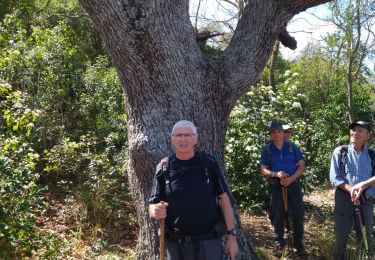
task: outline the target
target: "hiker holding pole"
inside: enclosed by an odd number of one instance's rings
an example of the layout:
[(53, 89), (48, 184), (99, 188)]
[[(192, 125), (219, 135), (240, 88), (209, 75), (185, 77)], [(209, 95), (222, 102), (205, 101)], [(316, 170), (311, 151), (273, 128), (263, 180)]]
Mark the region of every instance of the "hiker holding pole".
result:
[(346, 258), (346, 248), (347, 240), (354, 223), (357, 231), (357, 240), (361, 250), (366, 251), (370, 254), (372, 253), (372, 230), (373, 208), (372, 198), (375, 194), (375, 187), (370, 186), (363, 193), (363, 182), (367, 183), (375, 171), (373, 167), (373, 151), (366, 147), (366, 142), (370, 139), (371, 133), (371, 128), (368, 122), (363, 121), (360, 121), (349, 124), (350, 136), (350, 144), (337, 147), (334, 151), (332, 156), (330, 170), (330, 180), (333, 186), (336, 187), (335, 196), (334, 221), (335, 237), (335, 247), (332, 258), (340, 260)]
[[(238, 230), (236, 229), (232, 206), (227, 193), (228, 189), (218, 164), (213, 157), (203, 152), (196, 152), (195, 147), (198, 141), (197, 130), (193, 123), (187, 120), (177, 121), (172, 130), (171, 140), (176, 153), (165, 158), (158, 164), (153, 182), (151, 194), (149, 201), (149, 213), (151, 217), (159, 221), (165, 218), (165, 245), (167, 260), (203, 260), (222, 259), (224, 253), (228, 253), (231, 260), (234, 260), (239, 251), (237, 240)], [(223, 249), (222, 241), (223, 237), (226, 241)], [(161, 241), (161, 252), (163, 249), (163, 241)]]
[[(370, 186), (375, 186), (375, 167), (372, 167), (373, 171), (373, 177), (365, 181), (363, 181), (353, 186), (351, 190), (351, 195), (352, 201), (353, 203), (357, 202), (360, 198), (363, 192)], [(365, 197), (368, 198), (368, 195), (364, 194)], [(374, 159), (373, 165), (375, 165), (375, 161)], [(375, 156), (375, 151), (374, 154)], [(370, 151), (369, 149), (368, 151)]]
[(292, 217), (293, 239), (293, 246), (296, 248), (298, 256), (307, 256), (307, 252), (305, 251), (303, 242), (304, 228), (304, 207), (302, 189), (299, 180), (305, 170), (305, 165), (302, 152), (297, 145), (287, 140), (283, 139), (284, 132), (282, 124), (276, 121), (271, 123), (269, 130), (271, 140), (262, 150), (260, 161), (262, 174), (268, 178), (271, 185), (271, 213), (275, 236), (274, 241), (275, 245), (274, 252), (275, 256), (280, 257), (285, 246), (284, 233), (284, 222), (288, 211)]

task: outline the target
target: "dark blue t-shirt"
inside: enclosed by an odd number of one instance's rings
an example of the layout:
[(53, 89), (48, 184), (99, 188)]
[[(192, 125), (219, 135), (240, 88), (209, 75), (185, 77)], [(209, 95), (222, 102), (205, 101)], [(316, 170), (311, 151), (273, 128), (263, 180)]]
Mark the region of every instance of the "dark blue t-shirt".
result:
[[(303, 159), (303, 155), (301, 151), (297, 145), (289, 141), (283, 141), (282, 149), (278, 149), (275, 145), (273, 141), (272, 141), (264, 147), (262, 151), (260, 160), (260, 164), (268, 166), (272, 171), (282, 171), (286, 172), (290, 176), (294, 174), (298, 167), (297, 162)], [(269, 151), (270, 153), (271, 156), (269, 156)]]
[[(219, 219), (221, 215), (217, 200), (217, 196), (227, 191), (227, 187), (218, 165), (211, 156), (198, 153), (190, 160), (180, 160), (174, 155), (169, 158), (168, 177), (165, 177), (166, 173), (162, 174), (161, 164), (158, 165), (151, 192), (149, 203), (157, 203), (161, 201), (165, 201), (169, 203), (167, 211), (166, 227), (178, 234), (187, 235), (192, 235), (206, 233), (212, 231), (214, 225)], [(207, 166), (207, 174), (206, 169), (205, 163)]]

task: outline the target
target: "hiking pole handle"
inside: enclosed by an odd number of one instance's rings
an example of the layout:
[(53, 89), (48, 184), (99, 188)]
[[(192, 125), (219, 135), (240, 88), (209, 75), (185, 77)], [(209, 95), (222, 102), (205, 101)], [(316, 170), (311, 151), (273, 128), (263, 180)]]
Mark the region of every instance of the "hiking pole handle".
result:
[[(159, 220), (159, 232), (160, 230), (159, 239), (159, 244), (160, 260), (164, 260), (165, 258), (165, 218), (163, 218)], [(163, 203), (165, 202), (161, 201), (162, 204), (165, 204)]]

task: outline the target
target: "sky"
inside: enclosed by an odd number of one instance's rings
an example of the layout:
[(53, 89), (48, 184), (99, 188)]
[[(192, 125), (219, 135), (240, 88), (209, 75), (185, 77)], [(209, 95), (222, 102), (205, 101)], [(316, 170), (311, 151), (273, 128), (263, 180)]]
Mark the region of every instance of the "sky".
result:
[(333, 33), (335, 30), (335, 26), (319, 18), (324, 18), (328, 16), (328, 12), (327, 5), (321, 5), (316, 7), (308, 9), (308, 10), (297, 15), (293, 19), (289, 24), (287, 28), (291, 35), (296, 38), (297, 42), (297, 49), (294, 51), (284, 47), (281, 48), (282, 53), (285, 58), (293, 59), (305, 48), (308, 43), (312, 43), (321, 41), (329, 33)]
[[(295, 16), (291, 22), (289, 23), (287, 28), (291, 35), (297, 39), (297, 49), (293, 51), (287, 48), (281, 47), (281, 51), (284, 57), (288, 59), (295, 59), (306, 46), (310, 42), (320, 41), (329, 32), (334, 32), (334, 26), (317, 18), (324, 18), (328, 15), (327, 3), (310, 9)], [(201, 27), (203, 23), (208, 23), (213, 20), (223, 20), (231, 16), (235, 16), (234, 8), (223, 0), (219, 1), (215, 0), (201, 0), (199, 8), (201, 17), (209, 17), (201, 23), (198, 22), (198, 27)], [(195, 13), (198, 7), (199, 0), (192, 0), (190, 3), (190, 14)], [(233, 26), (235, 26), (235, 20), (227, 22)], [(194, 26), (195, 24), (195, 19), (191, 19)]]

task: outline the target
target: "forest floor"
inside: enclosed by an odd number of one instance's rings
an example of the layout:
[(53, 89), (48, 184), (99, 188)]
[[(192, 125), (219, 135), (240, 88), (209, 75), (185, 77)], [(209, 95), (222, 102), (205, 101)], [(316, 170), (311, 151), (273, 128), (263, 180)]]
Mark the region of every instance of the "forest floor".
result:
[[(304, 198), (306, 208), (305, 219), (305, 248), (309, 255), (307, 259), (330, 259), (331, 252), (333, 244), (333, 222), (334, 190), (332, 189), (327, 189), (313, 192)], [(251, 239), (256, 250), (261, 259), (278, 259), (272, 255), (273, 251), (273, 226), (271, 225), (266, 211), (261, 211), (256, 213), (249, 213), (241, 212), (240, 214), (242, 226), (247, 234)], [(285, 256), (283, 259), (292, 259), (292, 257)], [(285, 239), (287, 235), (285, 234)]]
[[(118, 223), (114, 226), (88, 227), (82, 226), (81, 215), (84, 210), (78, 205), (70, 207), (64, 203), (59, 202), (51, 199), (50, 202), (53, 206), (53, 211), (48, 213), (49, 218), (43, 217), (40, 220), (40, 226), (52, 231), (60, 237), (64, 244), (66, 259), (125, 259), (129, 260), (134, 259), (134, 252), (137, 240), (138, 228), (134, 208), (130, 202), (126, 206), (127, 217), (122, 223)], [(304, 198), (306, 207), (305, 222), (305, 239), (306, 249), (309, 254), (308, 259), (330, 259), (333, 243), (333, 223), (332, 218), (334, 190), (330, 189), (327, 189), (313, 192)], [(259, 210), (248, 212), (240, 210), (240, 215), (242, 227), (244, 231), (251, 239), (260, 259), (278, 259), (272, 256), (273, 246), (273, 228), (268, 219), (268, 215), (266, 210)], [(287, 256), (282, 259), (290, 259)], [(41, 259), (37, 257), (32, 259)]]
[[(305, 238), (306, 250), (308, 251), (309, 255), (308, 259), (316, 259), (320, 260), (325, 259), (330, 259), (330, 256), (333, 244), (333, 225), (332, 216), (334, 201), (334, 189), (326, 189), (313, 192), (307, 196), (304, 197), (306, 207), (305, 222)], [(273, 256), (273, 228), (269, 221), (267, 211), (265, 210), (258, 210), (255, 212), (250, 212), (240, 211), (241, 224), (248, 237), (250, 237), (258, 254), (261, 259), (278, 259)], [(281, 257), (284, 259), (291, 259), (291, 257)]]

